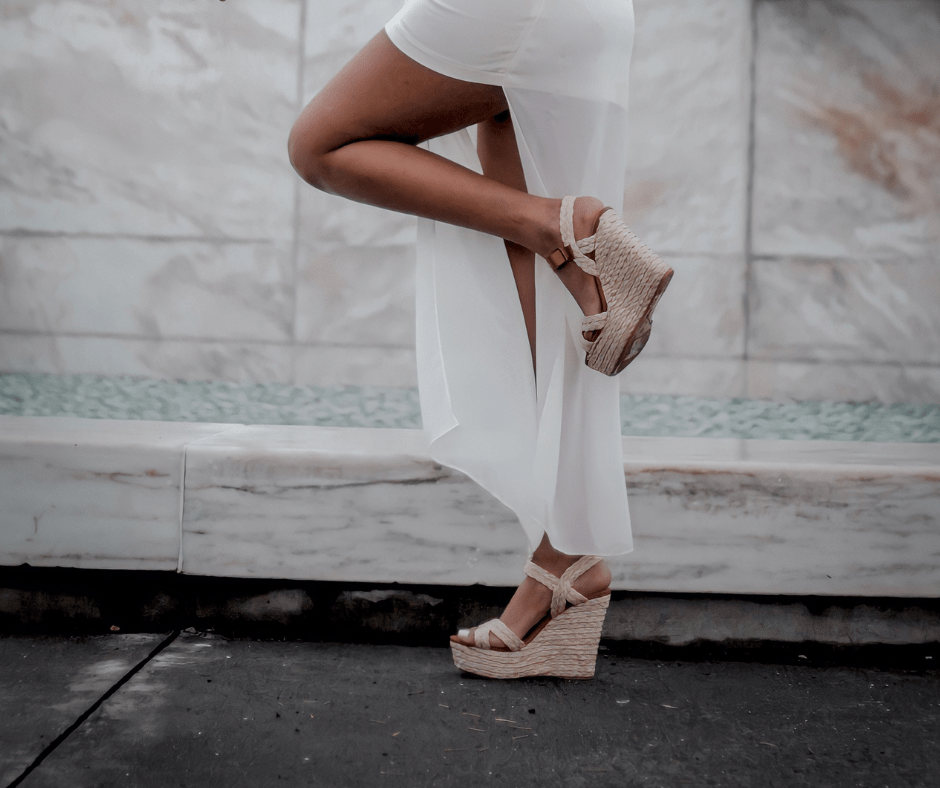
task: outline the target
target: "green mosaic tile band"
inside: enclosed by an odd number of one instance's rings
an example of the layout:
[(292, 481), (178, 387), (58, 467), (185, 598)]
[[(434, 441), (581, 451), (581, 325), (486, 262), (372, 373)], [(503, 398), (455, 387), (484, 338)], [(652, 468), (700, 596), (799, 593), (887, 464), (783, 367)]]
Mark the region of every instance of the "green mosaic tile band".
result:
[[(0, 376), (0, 414), (12, 415), (259, 424), (285, 424), (347, 427), (418, 428), (422, 422), (416, 390), (357, 386), (331, 387), (297, 386), (277, 383), (239, 384), (220, 382), (181, 382), (121, 377), (13, 373)], [(815, 402), (774, 402), (758, 400), (626, 395), (620, 397), (623, 435), (905, 442), (940, 442), (940, 405)]]

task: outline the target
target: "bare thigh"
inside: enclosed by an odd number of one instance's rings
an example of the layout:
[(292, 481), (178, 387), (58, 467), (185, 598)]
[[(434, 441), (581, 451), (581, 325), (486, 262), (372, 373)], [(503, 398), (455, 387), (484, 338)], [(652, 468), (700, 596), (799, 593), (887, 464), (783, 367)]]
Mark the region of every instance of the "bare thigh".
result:
[(292, 160), (309, 159), (334, 151), (353, 142), (367, 140), (389, 140), (413, 145), (478, 123), (505, 111), (508, 105), (501, 87), (467, 82), (444, 76), (419, 64), (405, 55), (391, 43), (384, 31), (380, 31), (313, 99), (299, 116), (291, 135)]
[[(411, 60), (397, 49), (382, 30), (311, 100), (294, 125), (289, 143), (292, 163), (303, 177), (318, 188), (356, 200), (469, 227), (510, 239), (526, 223), (521, 219), (538, 199), (528, 195), (503, 88), (448, 78)], [(419, 143), (472, 125), (478, 125), (478, 150), (484, 176), (414, 146)], [(534, 356), (534, 254), (519, 236), (505, 242)]]
[(415, 145), (419, 142), (487, 120), (508, 109), (501, 87), (466, 82), (446, 77), (418, 64), (399, 51), (382, 31), (370, 41), (304, 109), (291, 131), (289, 147), (292, 164), (303, 178), (318, 188), (357, 201), (473, 229), (513, 241), (546, 256), (560, 246), (556, 224), (559, 202), (534, 196), (491, 179)]

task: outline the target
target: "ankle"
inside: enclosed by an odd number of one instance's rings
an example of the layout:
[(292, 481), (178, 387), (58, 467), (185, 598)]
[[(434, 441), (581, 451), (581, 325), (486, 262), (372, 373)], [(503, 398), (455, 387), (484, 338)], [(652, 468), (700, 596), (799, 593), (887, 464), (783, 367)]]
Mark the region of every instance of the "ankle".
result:
[(561, 204), (561, 199), (540, 198), (535, 206), (535, 212), (530, 218), (528, 230), (530, 236), (527, 247), (540, 256), (547, 259), (556, 249), (563, 249), (563, 242), (561, 237), (559, 219)]
[(550, 546), (539, 545), (532, 555), (532, 561), (544, 569), (559, 577), (572, 565), (583, 556), (579, 555), (569, 555), (561, 552)]
[[(525, 240), (519, 243), (545, 259), (557, 249), (564, 249), (560, 226), (561, 199), (537, 198), (526, 221)], [(588, 196), (575, 199), (573, 214), (573, 227), (575, 239), (580, 240), (593, 234), (598, 219), (605, 209), (604, 205), (599, 199)]]
[(573, 227), (575, 239), (580, 240), (594, 234), (599, 218), (605, 209), (604, 204), (598, 199), (594, 197), (580, 197), (574, 202), (573, 217)]

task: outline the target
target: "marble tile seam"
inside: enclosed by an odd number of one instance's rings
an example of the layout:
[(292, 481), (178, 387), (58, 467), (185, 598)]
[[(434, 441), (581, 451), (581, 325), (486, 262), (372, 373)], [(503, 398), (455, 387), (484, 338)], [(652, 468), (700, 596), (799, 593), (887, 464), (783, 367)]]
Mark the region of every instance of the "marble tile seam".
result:
[(861, 265), (872, 261), (884, 265), (933, 264), (936, 260), (936, 255), (931, 253), (916, 254), (897, 252), (880, 252), (874, 250), (853, 254), (821, 253), (783, 252), (756, 252), (751, 255), (751, 261), (761, 263), (788, 263), (793, 262), (826, 266), (834, 263), (855, 264)]
[[(722, 251), (699, 250), (692, 248), (672, 248), (659, 246), (656, 251), (661, 257), (678, 260), (688, 259), (722, 260), (749, 257), (755, 262), (797, 261), (811, 263), (828, 264), (839, 261), (849, 263), (871, 260), (886, 263), (934, 262), (935, 256), (929, 253), (907, 253), (891, 250), (883, 251), (875, 249), (857, 253), (829, 253), (822, 251), (818, 253), (792, 252), (747, 252), (746, 244), (742, 244), (743, 249)], [(109, 233), (105, 232), (44, 230), (23, 228), (0, 229), (0, 238), (32, 238), (143, 241), (153, 243), (193, 243), (247, 245), (275, 245), (291, 239), (265, 236), (238, 236), (215, 235)], [(318, 248), (322, 252), (327, 253), (341, 249), (358, 248), (372, 248), (372, 245), (334, 242), (325, 242)], [(393, 243), (386, 246), (409, 248), (413, 245)], [(298, 191), (304, 187), (297, 183)]]
[(177, 561), (176, 572), (182, 575), (184, 561), (183, 548), (184, 518), (186, 487), (186, 478), (187, 456), (189, 447), (208, 439), (214, 439), (223, 434), (238, 430), (247, 426), (242, 424), (231, 424), (211, 435), (204, 435), (183, 444), (180, 453), (180, 473), (179, 492), (177, 546)]
[(248, 346), (260, 346), (287, 347), (303, 349), (324, 349), (414, 350), (414, 344), (377, 344), (372, 342), (360, 344), (350, 343), (314, 342), (292, 339), (246, 339), (228, 336), (175, 335), (170, 333), (156, 334), (133, 334), (117, 332), (53, 331), (39, 331), (31, 329), (5, 328), (0, 330), (0, 335), (62, 339), (100, 339), (142, 341), (164, 341), (212, 344), (234, 344)]
[(183, 553), (182, 549), (183, 537), (183, 521), (186, 484), (185, 480), (186, 474), (186, 445), (184, 445), (180, 453), (180, 468), (178, 498), (178, 519), (177, 542), (177, 560), (176, 573), (182, 573), (183, 569)]
[[(880, 457), (885, 461), (873, 462), (865, 459), (864, 464), (873, 465), (892, 464), (896, 462), (929, 465), (940, 465), (940, 444), (932, 443), (780, 439), (766, 438), (638, 436), (624, 435), (622, 439), (626, 460), (645, 460), (651, 457), (708, 462), (740, 461), (759, 462), (777, 462), (784, 458), (788, 462), (819, 464), (817, 460), (822, 457), (826, 458), (825, 464), (831, 464), (829, 460), (841, 457), (846, 462), (858, 463), (860, 458)], [(705, 456), (705, 452), (712, 452), (715, 456)]]
[(304, 106), (306, 73), (305, 63), (306, 57), (306, 42), (308, 15), (308, 5), (307, 0), (301, 0), (299, 11), (297, 47), (296, 80), (295, 112), (299, 115)]
[[(300, 351), (317, 350), (380, 351), (414, 351), (414, 345), (408, 343), (396, 344), (315, 342), (288, 338), (278, 339), (263, 339), (165, 333), (157, 334), (132, 334), (123, 332), (59, 331), (40, 331), (32, 329), (2, 328), (0, 335), (30, 339), (73, 340), (103, 340), (158, 343), (163, 342), (213, 346), (236, 345), (240, 347), (283, 348)], [(846, 354), (831, 358), (824, 358), (791, 354), (783, 357), (778, 354), (757, 352), (745, 350), (713, 353), (683, 354), (652, 349), (643, 354), (645, 359), (659, 361), (738, 362), (786, 365), (801, 364), (805, 365), (830, 366), (834, 363), (850, 364), (854, 367), (877, 369), (939, 369), (940, 364), (930, 360), (875, 360)], [(16, 373), (25, 371), (21, 369), (7, 369), (0, 372)], [(749, 330), (743, 334), (744, 341), (754, 333)], [(415, 388), (410, 386), (389, 386), (393, 388)], [(135, 373), (127, 373), (131, 377), (140, 377)], [(761, 400), (767, 397), (754, 397)]]
[(829, 367), (834, 364), (845, 365), (850, 365), (854, 368), (882, 368), (903, 370), (908, 369), (936, 369), (940, 366), (935, 361), (925, 360), (914, 360), (906, 361), (880, 360), (872, 361), (867, 358), (847, 356), (839, 358), (825, 358), (795, 355), (783, 357), (777, 355), (757, 353), (752, 352), (745, 360), (750, 363), (785, 365), (813, 365)]
[(851, 464), (779, 462), (752, 460), (730, 461), (704, 461), (696, 462), (673, 462), (647, 463), (625, 461), (624, 471), (627, 482), (633, 477), (649, 473), (660, 474), (681, 474), (693, 476), (743, 475), (778, 476), (780, 480), (786, 479), (807, 478), (819, 479), (824, 478), (843, 481), (886, 480), (892, 478), (928, 482), (940, 482), (940, 462), (930, 465), (919, 465), (873, 464), (869, 465)]
[(270, 245), (282, 243), (284, 239), (279, 237), (258, 236), (260, 237), (246, 236), (242, 237), (222, 235), (129, 233), (55, 230), (45, 230), (26, 228), (0, 228), (0, 237), (13, 238), (67, 238), (97, 240), (123, 240), (170, 243), (243, 244)]
[(747, 125), (745, 169), (744, 236), (743, 244), (744, 262), (744, 286), (741, 295), (742, 319), (742, 342), (741, 357), (744, 362), (750, 361), (751, 342), (750, 344), (752, 306), (751, 301), (754, 255), (754, 211), (756, 144), (756, 59), (758, 28), (755, 2), (749, 2), (747, 11), (748, 17), (747, 52)]
[[(298, 282), (301, 267), (302, 207), (302, 179), (298, 177), (293, 179), (293, 191), (291, 231), (291, 275), (294, 286), (291, 292), (290, 319), (290, 336), (293, 342), (298, 340), (299, 312)], [(308, 9), (306, 0), (301, 0), (300, 4), (298, 25), (299, 29), (297, 45), (295, 115), (299, 116), (304, 106), (306, 43)], [(296, 380), (297, 366), (297, 359), (294, 355), (289, 362), (291, 380)]]

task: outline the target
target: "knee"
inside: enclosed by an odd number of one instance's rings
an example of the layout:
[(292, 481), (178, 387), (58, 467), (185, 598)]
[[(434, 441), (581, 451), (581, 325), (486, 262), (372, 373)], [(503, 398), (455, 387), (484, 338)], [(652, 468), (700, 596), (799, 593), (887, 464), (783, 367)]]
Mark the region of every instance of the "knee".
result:
[(291, 129), (287, 142), (289, 160), (295, 170), (306, 182), (319, 189), (326, 190), (329, 179), (327, 162), (329, 150), (316, 131), (315, 125), (310, 123), (309, 118), (301, 116)]

